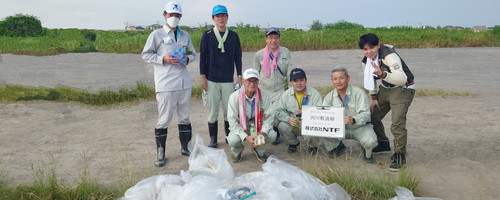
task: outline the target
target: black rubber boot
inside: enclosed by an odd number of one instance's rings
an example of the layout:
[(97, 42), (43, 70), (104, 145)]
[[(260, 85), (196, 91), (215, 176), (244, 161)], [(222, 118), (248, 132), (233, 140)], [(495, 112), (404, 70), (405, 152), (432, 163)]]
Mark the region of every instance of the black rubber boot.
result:
[(228, 136), (230, 131), (229, 128), (229, 122), (228, 121), (224, 121), (225, 132), (226, 136), (225, 141), (227, 145), (228, 143), (227, 136)]
[(208, 123), (209, 132), (210, 138), (210, 144), (209, 142), (208, 147), (217, 148), (217, 143), (218, 127), (218, 123), (217, 121), (213, 123)]
[(282, 141), (281, 136), (280, 138), (280, 133), (278, 127), (273, 127), (273, 129), (277, 134), (276, 140), (272, 142), (273, 145), (277, 145), (281, 143)]
[(179, 133), (179, 138), (181, 145), (181, 154), (187, 156), (189, 156), (191, 152), (190, 152), (188, 148), (188, 144), (190, 141), (192, 137), (192, 129), (191, 124), (180, 124), (178, 125)]
[(163, 129), (155, 129), (155, 133), (157, 152), (157, 159), (154, 165), (158, 167), (162, 167), (164, 166), (166, 162), (165, 149), (166, 145), (167, 133), (168, 133), (167, 128)]

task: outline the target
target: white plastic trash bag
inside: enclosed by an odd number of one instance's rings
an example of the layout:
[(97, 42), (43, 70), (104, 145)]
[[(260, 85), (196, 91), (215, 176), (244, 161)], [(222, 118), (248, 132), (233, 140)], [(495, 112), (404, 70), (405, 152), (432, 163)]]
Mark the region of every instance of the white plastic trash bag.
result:
[(413, 192), (408, 189), (403, 187), (397, 186), (395, 189), (397, 196), (390, 199), (388, 200), (442, 200), (438, 198), (422, 197), (414, 197), (414, 196)]
[(254, 174), (255, 178), (253, 181), (252, 186), (254, 187), (258, 197), (262, 197), (265, 199), (274, 200), (291, 199), (300, 200), (304, 199), (327, 200), (333, 199), (346, 200), (351, 200), (350, 196), (339, 186), (335, 184), (329, 185), (324, 184), (322, 181), (298, 168), (283, 161), (274, 156), (270, 156), (265, 164), (263, 164), (263, 174)]
[(263, 164), (263, 171), (260, 171), (244, 174), (235, 178), (233, 169), (229, 163), (223, 150), (211, 148), (202, 145), (201, 137), (196, 136), (194, 148), (189, 158), (189, 171), (181, 171), (179, 175), (162, 175), (150, 177), (139, 182), (134, 186), (127, 190), (122, 200), (239, 200), (243, 199), (250, 200), (302, 200), (306, 199), (323, 200), (351, 200), (350, 196), (337, 184), (326, 185), (320, 180), (296, 167), (276, 158), (275, 156), (270, 156), (265, 164)]
[(195, 139), (195, 143), (194, 148), (189, 158), (189, 172), (194, 176), (199, 174), (203, 174), (213, 176), (221, 180), (231, 182), (234, 178), (234, 173), (233, 169), (227, 160), (226, 154), (223, 149), (217, 149), (205, 146), (203, 144), (201, 137), (197, 135)]
[(183, 183), (181, 176), (177, 175), (159, 175), (151, 177), (142, 180), (132, 187), (126, 191), (122, 200), (153, 200), (168, 199), (164, 197), (167, 197), (174, 199), (178, 199)]

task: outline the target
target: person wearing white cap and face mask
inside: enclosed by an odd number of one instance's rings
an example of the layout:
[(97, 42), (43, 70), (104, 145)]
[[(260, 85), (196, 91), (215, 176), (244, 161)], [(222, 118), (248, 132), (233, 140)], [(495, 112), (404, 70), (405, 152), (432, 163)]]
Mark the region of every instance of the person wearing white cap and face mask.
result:
[(177, 110), (178, 121), (179, 137), (181, 145), (181, 154), (187, 156), (191, 154), (187, 147), (192, 135), (192, 129), (189, 116), (192, 82), (188, 70), (188, 66), (196, 57), (196, 53), (192, 43), (190, 35), (185, 31), (179, 28), (178, 23), (182, 16), (182, 7), (177, 1), (170, 1), (165, 6), (163, 14), (166, 22), (162, 29), (155, 30), (149, 36), (143, 50), (141, 55), (143, 60), (153, 65), (154, 69), (154, 75), (156, 96), (158, 108), (158, 121), (155, 129), (155, 133), (157, 152), (157, 159), (154, 165), (161, 167), (165, 165), (166, 161), (165, 149), (168, 130), (174, 111)]
[[(258, 161), (265, 162), (267, 159), (266, 151), (269, 147), (270, 143), (276, 139), (276, 133), (273, 129), (272, 125), (274, 120), (274, 112), (271, 108), (272, 105), (270, 96), (266, 91), (259, 89), (259, 74), (257, 70), (253, 69), (247, 69), (243, 74), (243, 83), (241, 88), (230, 95), (228, 103), (228, 108), (229, 134), (227, 137), (228, 143), (231, 147), (232, 157), (234, 163), (240, 162), (242, 158), (241, 156), (244, 146), (244, 142), (248, 143), (257, 157)], [(265, 144), (261, 145), (255, 143), (259, 140), (259, 137), (264, 139)], [(256, 130), (253, 134), (251, 130)]]

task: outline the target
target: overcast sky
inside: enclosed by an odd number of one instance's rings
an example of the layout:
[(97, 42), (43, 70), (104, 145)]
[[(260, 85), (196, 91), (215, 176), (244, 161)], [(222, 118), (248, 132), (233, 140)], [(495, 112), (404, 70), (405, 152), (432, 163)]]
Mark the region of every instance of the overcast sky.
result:
[[(308, 28), (313, 20), (318, 20), (324, 24), (343, 20), (360, 24), (366, 27), (410, 26), (417, 27), (426, 25), (435, 26), (444, 26), (448, 25), (470, 27), (478, 25), (491, 26), (500, 25), (500, 0), (384, 0), (380, 1), (356, 0), (233, 0), (179, 0), (183, 9), (183, 16), (180, 25), (197, 26), (206, 24), (213, 24), (211, 20), (211, 10), (214, 5), (220, 4), (228, 6), (229, 18), (228, 26), (238, 23), (257, 25), (261, 27)], [(126, 23), (137, 26), (144, 26), (157, 23), (164, 24), (162, 13), (166, 0), (29, 0), (2, 0), (0, 6), (0, 19), (19, 13), (37, 16), (42, 22), (43, 27), (56, 28), (103, 29), (101, 30), (123, 29)]]

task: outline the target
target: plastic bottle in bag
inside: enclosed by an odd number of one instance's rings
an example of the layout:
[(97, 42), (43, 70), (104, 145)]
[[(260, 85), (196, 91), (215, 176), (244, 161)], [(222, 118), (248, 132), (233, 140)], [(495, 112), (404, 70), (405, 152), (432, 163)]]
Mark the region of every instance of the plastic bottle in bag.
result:
[(253, 122), (251, 123), (250, 134), (252, 136), (256, 136), (257, 134), (257, 132), (255, 128), (255, 124)]

